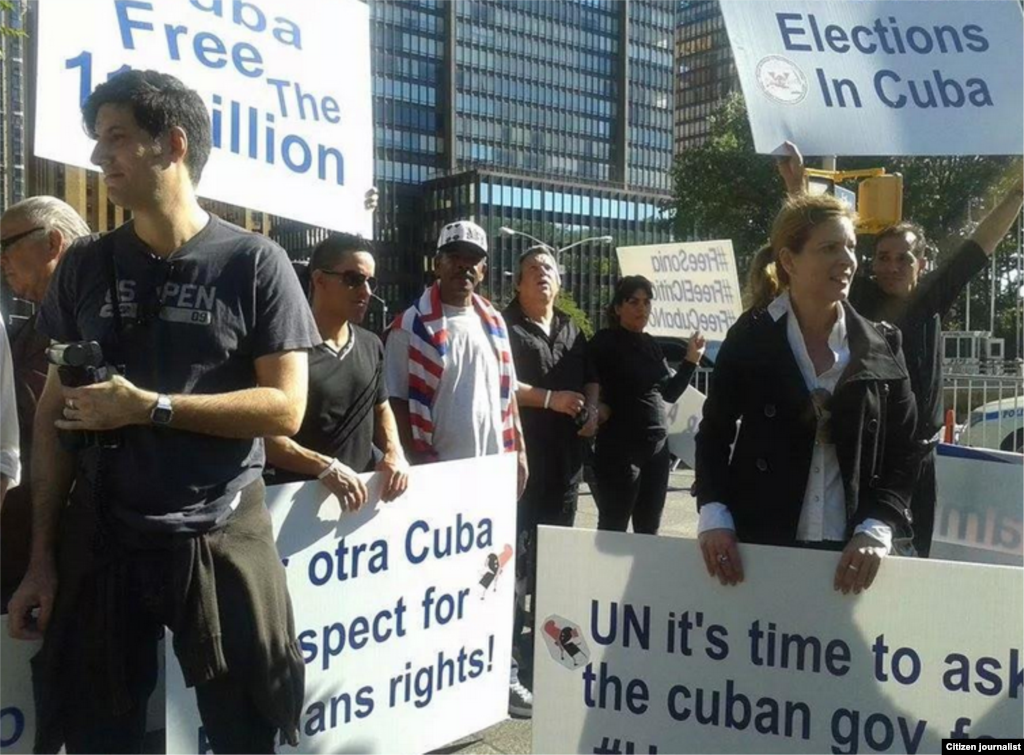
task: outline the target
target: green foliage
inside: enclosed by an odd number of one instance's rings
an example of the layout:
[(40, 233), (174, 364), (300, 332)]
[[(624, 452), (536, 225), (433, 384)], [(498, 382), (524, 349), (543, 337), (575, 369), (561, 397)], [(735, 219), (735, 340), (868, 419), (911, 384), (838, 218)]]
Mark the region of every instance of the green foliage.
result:
[(564, 290), (560, 290), (555, 302), (555, 306), (567, 314), (588, 339), (592, 337), (594, 333), (594, 328), (588, 316), (577, 304), (574, 298)]
[(728, 97), (710, 119), (709, 139), (701, 146), (687, 150), (677, 158), (673, 171), (675, 220), (674, 231), (677, 239), (732, 239), (742, 279), (752, 256), (768, 237), (771, 223), (785, 195), (784, 187), (777, 174), (773, 160), (755, 153), (742, 95), (735, 93)]

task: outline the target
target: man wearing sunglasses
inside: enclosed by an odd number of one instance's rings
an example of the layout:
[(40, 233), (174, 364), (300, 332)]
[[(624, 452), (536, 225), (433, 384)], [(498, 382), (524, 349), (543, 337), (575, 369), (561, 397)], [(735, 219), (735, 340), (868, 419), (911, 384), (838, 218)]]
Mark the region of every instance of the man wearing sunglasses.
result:
[[(0, 528), (0, 606), (6, 607), (9, 598), (19, 584), (28, 564), (31, 527), (31, 486), (29, 482), (33, 442), (33, 429), (38, 401), (45, 385), (48, 366), (46, 350), (51, 341), (36, 330), (37, 314), (33, 314), (10, 339), (11, 361), (19, 427), (19, 443), (24, 472), (20, 485), (9, 492), (4, 506)], [(77, 239), (91, 234), (87, 224), (70, 205), (53, 196), (36, 196), (13, 205), (0, 216), (0, 268), (6, 285), (15, 296), (37, 306), (41, 304), (58, 263), (69, 246)]]
[[(376, 470), (384, 473), (382, 500), (391, 501), (407, 490), (408, 468), (385, 387), (383, 375), (383, 344), (375, 334), (359, 326), (367, 314), (375, 284), (375, 263), (368, 240), (337, 232), (316, 246), (308, 267), (311, 307), (323, 342), (310, 352), (309, 387), (306, 411), (299, 432), (294, 436), (266, 438), (268, 465), (265, 477), (271, 485), (303, 479), (318, 479), (337, 497), (344, 510), (357, 511), (365, 504), (368, 490), (357, 474)], [(382, 457), (375, 461), (375, 445)]]

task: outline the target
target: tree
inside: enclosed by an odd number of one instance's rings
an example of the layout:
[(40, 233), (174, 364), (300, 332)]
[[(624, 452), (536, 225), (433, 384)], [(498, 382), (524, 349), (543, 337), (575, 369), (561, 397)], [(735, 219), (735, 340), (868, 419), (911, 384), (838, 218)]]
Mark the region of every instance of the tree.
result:
[(674, 232), (677, 239), (732, 239), (742, 280), (752, 255), (767, 240), (772, 220), (785, 196), (784, 188), (776, 172), (773, 160), (755, 153), (742, 94), (732, 93), (709, 119), (709, 137), (703, 145), (683, 152), (677, 159), (673, 169), (674, 197)]
[[(785, 193), (772, 158), (755, 153), (742, 94), (731, 94), (710, 118), (709, 139), (702, 145), (679, 154), (674, 167), (674, 229), (677, 239), (732, 239), (742, 281), (754, 252), (768, 239), (771, 224)], [(838, 159), (840, 169), (883, 167), (890, 173), (900, 173), (904, 176), (903, 216), (923, 226), (936, 253), (936, 263), (956, 249), (971, 232), (972, 224), (982, 218), (1021, 167), (1017, 158), (965, 156), (931, 157), (862, 157)], [(1016, 237), (1011, 233), (997, 252), (997, 293), (995, 335), (1015, 341), (1015, 313), (1022, 281), (1017, 279)], [(984, 272), (971, 288), (971, 317), (973, 329), (988, 329), (990, 321), (990, 275)], [(944, 324), (948, 330), (964, 327), (965, 298)], [(861, 243), (862, 258), (871, 248), (870, 238)]]
[(560, 290), (555, 302), (556, 307), (566, 313), (588, 339), (592, 337), (594, 333), (594, 328), (588, 316), (578, 305), (572, 295), (564, 290)]

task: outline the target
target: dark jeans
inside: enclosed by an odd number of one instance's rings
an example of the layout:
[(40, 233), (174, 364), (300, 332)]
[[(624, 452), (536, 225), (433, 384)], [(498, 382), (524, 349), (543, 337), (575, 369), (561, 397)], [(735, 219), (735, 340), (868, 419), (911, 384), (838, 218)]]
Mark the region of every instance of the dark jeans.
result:
[[(513, 633), (513, 658), (518, 664), (519, 679), (532, 688), (533, 654), (533, 643), (535, 635), (536, 619), (537, 528), (541, 525), (572, 527), (575, 519), (578, 496), (578, 482), (560, 488), (548, 486), (536, 495), (526, 495), (520, 500), (517, 527), (518, 556), (516, 574), (516, 603)], [(531, 633), (524, 633), (527, 619), (526, 595), (533, 596), (530, 614)]]
[(599, 438), (594, 468), (596, 483), (594, 493), (599, 513), (598, 529), (625, 532), (631, 518), (634, 533), (657, 534), (665, 503), (671, 460), (666, 440), (636, 444), (631, 446), (602, 444)]
[(914, 534), (913, 543), (916, 555), (922, 558), (927, 558), (930, 551), (934, 526), (936, 503), (936, 452), (933, 448), (921, 461), (920, 472), (912, 494), (911, 509), (913, 520), (912, 525)]

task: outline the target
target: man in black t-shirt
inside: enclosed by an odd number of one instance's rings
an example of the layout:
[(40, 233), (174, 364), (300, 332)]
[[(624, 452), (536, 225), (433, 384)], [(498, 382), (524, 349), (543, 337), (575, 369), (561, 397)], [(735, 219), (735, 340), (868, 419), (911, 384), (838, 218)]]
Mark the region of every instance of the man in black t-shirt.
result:
[(116, 375), (90, 385), (72, 388), (71, 377), (51, 367), (37, 410), (33, 473), (33, 538), (28, 572), (9, 604), (12, 636), (45, 641), (33, 664), (37, 721), (35, 750), (52, 752), (142, 752), (148, 698), (156, 684), (156, 643), (164, 626), (170, 627), (187, 686), (194, 686), (207, 737), (217, 752), (273, 752), (278, 732), (295, 745), (303, 706), (304, 666), (297, 646), (287, 585), (264, 500), (262, 436), (295, 433), (306, 404), (307, 351), (321, 340), (285, 251), (272, 242), (207, 214), (194, 194), (211, 146), (209, 114), (201, 98), (174, 78), (154, 71), (127, 71), (98, 86), (82, 108), (86, 127), (96, 143), (91, 160), (101, 168), (111, 201), (133, 211), (133, 221), (106, 235), (79, 240), (66, 252), (47, 291), (38, 319), (38, 330), (56, 342), (96, 341)]
[[(305, 416), (298, 433), (293, 437), (266, 438), (268, 461), (266, 479), (270, 484), (317, 478), (337, 497), (345, 510), (357, 510), (366, 502), (367, 490), (357, 474), (377, 469), (385, 474), (382, 497), (387, 502), (404, 493), (408, 483), (408, 469), (385, 387), (383, 375), (383, 347), (378, 337), (358, 325), (366, 316), (375, 283), (375, 262), (366, 239), (338, 233), (321, 242), (315, 249), (307, 269), (313, 314), (323, 342), (310, 353), (309, 394)], [(376, 463), (374, 440), (382, 458)]]
[[(924, 274), (928, 266), (927, 243), (923, 229), (914, 223), (902, 222), (885, 229), (876, 237), (871, 267), (872, 276), (857, 276), (851, 289), (850, 302), (859, 313), (872, 320), (886, 320), (898, 326), (903, 336), (903, 348), (918, 408), (917, 439), (922, 446), (921, 468), (911, 505), (915, 553), (926, 558), (930, 552), (936, 502), (935, 451), (943, 424), (942, 320), (973, 277), (987, 266), (997, 246), (1009, 230), (1021, 209), (1022, 185), (1020, 176), (1000, 202), (974, 230), (969, 238), (933, 272)], [(805, 176), (802, 157), (795, 145), (787, 143), (790, 154), (779, 163), (779, 170), (790, 194), (803, 192)]]

